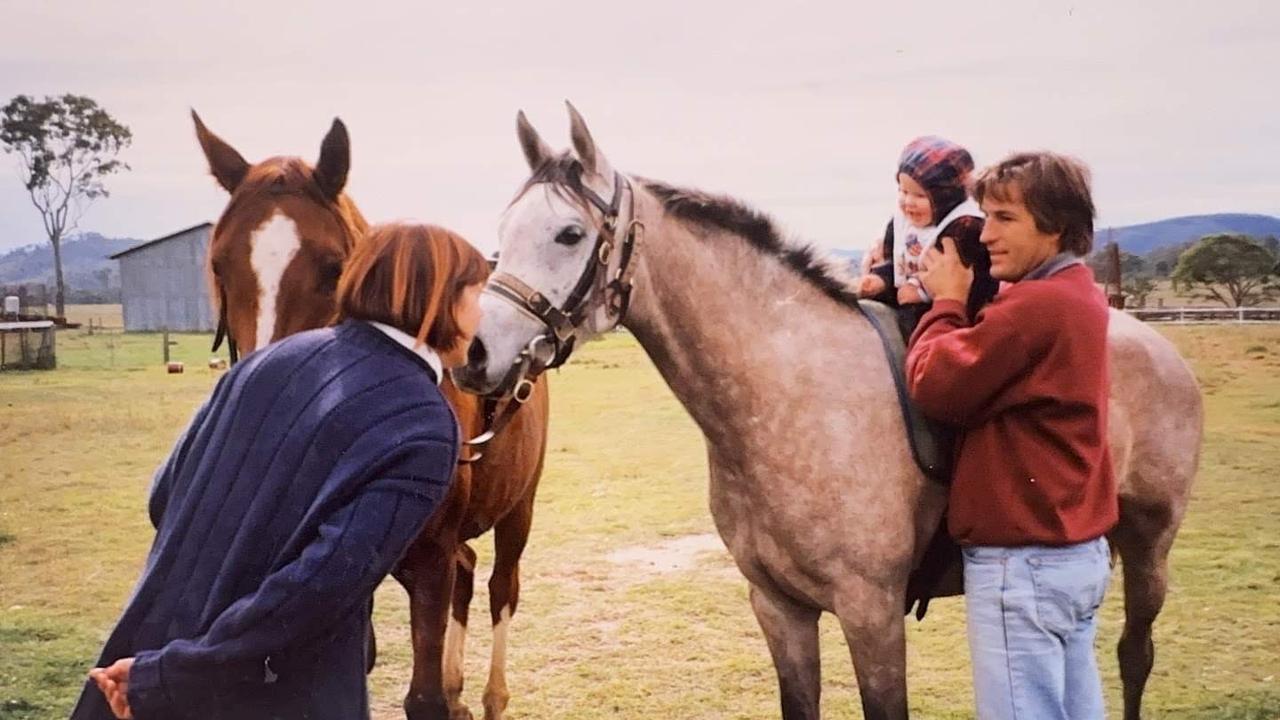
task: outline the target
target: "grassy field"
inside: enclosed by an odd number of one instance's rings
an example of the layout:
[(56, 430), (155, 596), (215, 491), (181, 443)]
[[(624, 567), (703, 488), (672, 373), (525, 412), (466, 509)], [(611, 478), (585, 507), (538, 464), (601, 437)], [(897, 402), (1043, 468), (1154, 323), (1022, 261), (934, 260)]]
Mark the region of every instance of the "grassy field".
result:
[(66, 306), (66, 317), (69, 322), (82, 324), (87, 327), (91, 322), (96, 326), (101, 327), (119, 329), (123, 328), (123, 321), (122, 306), (118, 304), (80, 304)]
[[(553, 377), (552, 436), (510, 651), (511, 718), (769, 718), (778, 716), (775, 679), (741, 579), (714, 537), (707, 509), (704, 449), (698, 433), (637, 346), (624, 334), (585, 347), (572, 364)], [(184, 375), (165, 375), (158, 335), (94, 335), (74, 330), (59, 334), (59, 371), (0, 375), (0, 719), (64, 717), (142, 565), (152, 534), (144, 508), (150, 473), (219, 374), (207, 368), (209, 336), (177, 335), (172, 357), (188, 364)], [(1157, 665), (1146, 695), (1150, 718), (1238, 720), (1280, 717), (1280, 497), (1275, 487), (1280, 457), (1280, 327), (1200, 326), (1166, 330), (1191, 360), (1206, 392), (1209, 428), (1201, 475), (1173, 560), (1174, 574), (1169, 600), (1157, 628)], [(909, 622), (911, 702), (915, 718), (971, 718), (962, 600), (936, 601), (925, 623)], [(397, 718), (411, 663), (404, 593), (391, 581), (379, 590), (376, 613), (381, 655), (371, 683), (376, 718)], [(850, 659), (833, 617), (823, 622), (824, 717), (860, 718)], [(465, 698), (477, 709), (488, 665), (487, 592), (480, 582), (474, 607)], [(1116, 583), (1103, 610), (1099, 646), (1110, 709), (1118, 714), (1119, 680), (1112, 648), (1120, 632), (1120, 588)], [(482, 567), (491, 553), (481, 542)]]

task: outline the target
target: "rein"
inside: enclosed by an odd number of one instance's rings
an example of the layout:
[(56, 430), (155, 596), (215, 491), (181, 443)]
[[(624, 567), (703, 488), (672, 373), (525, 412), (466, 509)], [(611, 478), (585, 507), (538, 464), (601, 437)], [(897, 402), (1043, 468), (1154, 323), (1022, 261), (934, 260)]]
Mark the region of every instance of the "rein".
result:
[(238, 348), (236, 342), (229, 332), (226, 293), (225, 288), (219, 282), (220, 304), (219, 320), (211, 350), (211, 352), (217, 352), (225, 338), (228, 345), (230, 364), (233, 365), (238, 362), (239, 357)]

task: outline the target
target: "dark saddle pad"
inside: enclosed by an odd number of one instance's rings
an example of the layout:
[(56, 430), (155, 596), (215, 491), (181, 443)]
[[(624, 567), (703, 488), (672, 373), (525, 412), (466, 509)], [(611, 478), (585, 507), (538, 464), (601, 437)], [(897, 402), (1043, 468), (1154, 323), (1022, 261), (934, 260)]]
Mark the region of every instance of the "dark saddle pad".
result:
[[(879, 302), (864, 300), (859, 302), (859, 309), (877, 331), (888, 359), (913, 456), (919, 467), (932, 481), (949, 484), (955, 436), (951, 428), (928, 419), (910, 399), (906, 389), (905, 372), (906, 336), (919, 320), (919, 314), (911, 309), (900, 311), (911, 316), (900, 315), (899, 311)], [(963, 594), (962, 568), (959, 549), (949, 536), (944, 522), (938, 527), (918, 566), (912, 571), (907, 587), (905, 612), (910, 613), (914, 607), (917, 619), (923, 620), (931, 598)]]
[(949, 482), (954, 441), (954, 432), (946, 426), (928, 419), (910, 399), (906, 388), (905, 371), (906, 341), (896, 310), (882, 303), (862, 299), (858, 305), (860, 310), (876, 330), (887, 356), (913, 457), (920, 468), (930, 479), (945, 484)]

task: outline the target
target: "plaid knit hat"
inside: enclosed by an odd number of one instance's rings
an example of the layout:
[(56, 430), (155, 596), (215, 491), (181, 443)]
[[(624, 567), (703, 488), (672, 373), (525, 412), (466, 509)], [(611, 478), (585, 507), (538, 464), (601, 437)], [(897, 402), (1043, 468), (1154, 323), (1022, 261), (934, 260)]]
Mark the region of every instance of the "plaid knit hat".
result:
[(924, 136), (912, 140), (903, 150), (898, 163), (898, 173), (906, 174), (922, 186), (929, 194), (933, 209), (933, 223), (936, 224), (967, 197), (967, 184), (969, 176), (974, 169), (974, 160), (966, 149), (948, 140), (934, 136)]

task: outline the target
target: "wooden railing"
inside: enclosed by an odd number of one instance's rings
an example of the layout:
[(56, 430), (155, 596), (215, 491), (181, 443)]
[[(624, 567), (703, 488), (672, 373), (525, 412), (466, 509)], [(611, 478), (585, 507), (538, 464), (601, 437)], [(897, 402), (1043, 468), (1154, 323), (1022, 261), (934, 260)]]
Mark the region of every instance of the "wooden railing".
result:
[(1201, 324), (1228, 323), (1280, 323), (1280, 307), (1198, 308), (1138, 308), (1125, 310), (1131, 315), (1146, 322), (1162, 323)]

